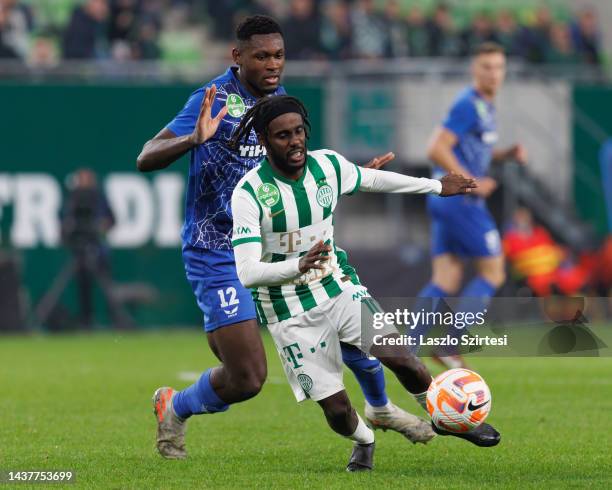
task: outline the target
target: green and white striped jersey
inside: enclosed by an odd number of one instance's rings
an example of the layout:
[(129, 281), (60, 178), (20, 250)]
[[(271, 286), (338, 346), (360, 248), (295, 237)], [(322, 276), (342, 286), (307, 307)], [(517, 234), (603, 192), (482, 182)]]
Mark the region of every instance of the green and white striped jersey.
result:
[(358, 280), (353, 268), (348, 265), (345, 252), (334, 244), (333, 213), (340, 195), (353, 193), (360, 187), (361, 175), (360, 168), (349, 162), (341, 155), (331, 150), (316, 150), (308, 153), (304, 172), (298, 181), (292, 181), (275, 173), (267, 159), (246, 174), (236, 186), (232, 199), (232, 212), (234, 221), (232, 243), (235, 248), (250, 242), (261, 242), (262, 250), (261, 261), (270, 263), (284, 261), (302, 256), (320, 239), (332, 247), (331, 259), (326, 262), (324, 270), (312, 270), (286, 283), (276, 286), (261, 286), (252, 290), (260, 324), (282, 321), (308, 310), (332, 298)]

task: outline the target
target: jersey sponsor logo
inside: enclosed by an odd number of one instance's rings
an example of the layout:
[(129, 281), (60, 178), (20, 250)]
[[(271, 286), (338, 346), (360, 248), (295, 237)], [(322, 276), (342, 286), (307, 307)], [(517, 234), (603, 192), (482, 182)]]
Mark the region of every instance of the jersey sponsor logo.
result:
[(313, 381), (311, 377), (307, 375), (302, 373), (297, 375), (297, 378), (300, 385), (304, 391), (305, 393), (309, 393), (313, 386)]
[(239, 226), (238, 228), (237, 226), (236, 233), (237, 235), (242, 234), (250, 234), (251, 232), (251, 231), (249, 227)]
[(300, 364), (298, 360), (303, 358), (303, 354), (301, 353), (301, 349), (298, 342), (291, 344), (282, 348), (282, 351), (287, 355), (286, 359), (288, 363), (292, 364), (292, 368), (296, 369), (303, 366), (303, 364)]
[(267, 183), (262, 183), (257, 189), (256, 194), (257, 198), (262, 205), (266, 207), (272, 207), (279, 202), (280, 198), (280, 192), (278, 188), (273, 184)]
[(241, 144), (238, 150), (241, 158), (255, 158), (266, 155), (266, 150), (264, 146), (260, 145), (249, 145)]
[(491, 145), (495, 144), (498, 140), (498, 136), (497, 132), (493, 131), (487, 131), (482, 134), (482, 141), (486, 144)]
[(333, 199), (333, 193), (332, 188), (327, 184), (323, 184), (318, 190), (316, 195), (316, 199), (318, 203), (321, 207), (326, 208), (330, 207)]
[(246, 111), (246, 107), (244, 102), (242, 98), (237, 94), (229, 94), (227, 98), (226, 105), (228, 108), (228, 113), (231, 117), (238, 118), (243, 116)]
[(292, 253), (296, 252), (298, 247), (302, 244), (301, 235), (301, 230), (298, 230), (290, 232), (284, 233), (280, 233), (279, 240), (279, 246), (285, 248), (286, 246), (286, 253)]

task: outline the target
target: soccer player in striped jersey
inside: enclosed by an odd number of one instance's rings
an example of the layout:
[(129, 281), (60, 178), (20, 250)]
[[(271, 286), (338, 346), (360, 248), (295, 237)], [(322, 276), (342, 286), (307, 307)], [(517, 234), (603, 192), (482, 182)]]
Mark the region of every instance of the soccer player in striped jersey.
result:
[[(370, 348), (362, 331), (361, 303), (364, 298), (371, 305), (368, 292), (355, 274), (347, 274), (341, 266), (345, 254), (334, 242), (333, 212), (341, 195), (349, 195), (359, 190), (370, 192), (430, 193), (444, 196), (469, 193), (476, 185), (473, 179), (467, 179), (458, 174), (449, 174), (440, 180), (418, 179), (395, 173), (359, 167), (347, 161), (342, 155), (330, 150), (307, 151), (306, 146), (309, 124), (306, 110), (299, 100), (283, 95), (260, 100), (244, 117), (234, 137), (235, 146), (254, 129), (268, 155), (259, 166), (249, 171), (236, 185), (231, 202), (234, 222), (232, 239), (238, 275), (244, 286), (252, 288), (260, 324), (266, 324), (273, 338), (292, 389), (298, 402), (308, 398), (319, 402), (331, 429), (355, 442), (347, 471), (359, 471), (372, 469), (375, 436), (352, 407), (343, 385), (340, 341), (378, 356), (382, 363), (394, 372), (401, 383), (425, 409), (426, 391), (432, 379), (424, 364), (404, 347)], [(455, 435), (480, 446), (494, 446), (500, 441), (500, 434), (488, 424), (483, 424), (469, 432)], [(444, 436), (452, 434), (433, 428)], [(396, 332), (383, 332), (397, 337)]]
[[(237, 28), (237, 46), (232, 52), (235, 64), (223, 74), (194, 92), (178, 115), (151, 140), (146, 143), (138, 159), (139, 171), (163, 170), (189, 151), (191, 157), (186, 199), (186, 215), (182, 232), (184, 261), (188, 279), (204, 316), (204, 326), (210, 347), (220, 361), (220, 365), (205, 371), (194, 384), (179, 392), (169, 387), (159, 388), (154, 395), (154, 411), (158, 422), (157, 447), (162, 457), (182, 459), (186, 457), (184, 437), (187, 419), (193, 415), (226, 411), (231, 404), (247, 400), (259, 393), (266, 376), (266, 358), (256, 319), (255, 306), (250, 293), (238, 280), (230, 238), (232, 225), (230, 198), (236, 184), (248, 170), (257, 166), (266, 150), (258, 143), (254, 132), (246, 137), (239, 147), (231, 149), (228, 145), (244, 114), (257, 100), (273, 94), (285, 94), (280, 82), (285, 60), (283, 39), (280, 27), (274, 19), (264, 16), (253, 16), (245, 19)], [(343, 360), (356, 376), (366, 398), (366, 416), (374, 426), (398, 431), (413, 442), (426, 442), (435, 436), (427, 423), (393, 404), (386, 395), (384, 373), (378, 360), (369, 358), (352, 346), (342, 346)], [(386, 155), (369, 163), (378, 165), (393, 157)]]

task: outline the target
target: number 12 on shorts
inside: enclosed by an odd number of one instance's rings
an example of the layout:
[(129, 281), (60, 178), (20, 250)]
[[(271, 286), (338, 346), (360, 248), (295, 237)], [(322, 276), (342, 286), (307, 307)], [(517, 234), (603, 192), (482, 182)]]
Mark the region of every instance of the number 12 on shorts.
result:
[[(220, 300), (220, 305), (224, 310), (227, 315), (232, 315), (236, 313), (238, 309), (239, 300), (237, 297), (237, 290), (233, 287), (228, 287), (226, 288), (217, 290)], [(230, 307), (235, 306), (234, 309)]]

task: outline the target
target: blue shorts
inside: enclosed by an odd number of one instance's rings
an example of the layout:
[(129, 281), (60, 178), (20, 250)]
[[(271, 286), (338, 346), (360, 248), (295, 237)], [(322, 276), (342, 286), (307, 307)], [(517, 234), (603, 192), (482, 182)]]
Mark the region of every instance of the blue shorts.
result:
[(203, 313), (205, 331), (210, 332), (225, 326), (248, 320), (256, 319), (256, 312), (250, 289), (246, 289), (238, 280), (233, 250), (211, 250), (187, 247), (182, 250), (187, 277), (190, 283), (198, 304)]
[(487, 208), (483, 199), (467, 196), (440, 197), (430, 195), (427, 200), (428, 210), (432, 218), (431, 243), (432, 256), (448, 253), (470, 258), (499, 256), (502, 252), (499, 232), (493, 218)]

